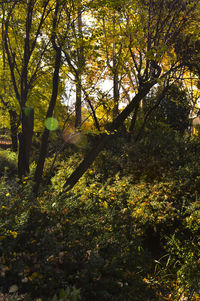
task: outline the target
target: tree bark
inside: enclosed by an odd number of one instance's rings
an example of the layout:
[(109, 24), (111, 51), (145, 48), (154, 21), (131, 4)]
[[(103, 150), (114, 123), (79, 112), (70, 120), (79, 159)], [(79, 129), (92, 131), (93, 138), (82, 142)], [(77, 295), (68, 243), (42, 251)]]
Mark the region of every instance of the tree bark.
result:
[(119, 112), (118, 105), (119, 107), (119, 80), (117, 66), (116, 62), (116, 58), (114, 56), (113, 63), (113, 68), (114, 72), (113, 77), (113, 96), (114, 100), (113, 115), (113, 120), (118, 116)]
[(33, 132), (34, 122), (34, 112), (33, 108), (31, 108), (25, 107), (27, 108), (22, 108), (22, 132), (18, 135), (19, 139), (19, 144), (18, 165), (18, 174), (19, 178), (29, 173), (29, 161), (31, 148)]
[(15, 152), (17, 152), (18, 148), (18, 140), (17, 136), (18, 126), (18, 117), (16, 111), (15, 111), (11, 109), (9, 110), (10, 120), (11, 135), (12, 143), (12, 150)]
[(136, 105), (131, 121), (131, 123), (129, 129), (128, 141), (130, 142), (132, 137), (133, 132), (136, 122), (138, 114), (139, 107), (140, 105), (140, 100)]
[[(95, 145), (89, 152), (84, 159), (76, 169), (67, 180), (64, 186), (67, 190), (68, 190), (72, 189), (82, 176), (87, 170), (94, 161), (98, 155), (102, 150), (103, 149), (105, 144), (108, 140), (110, 136), (105, 134), (101, 135), (103, 136), (100, 136), (98, 141)], [(156, 81), (152, 81), (147, 83), (143, 85), (143, 87), (127, 106), (118, 116), (112, 123), (109, 128), (110, 132), (112, 132), (117, 129), (122, 125), (125, 120), (130, 114), (141, 100), (143, 98), (147, 95), (151, 88), (155, 85)]]
[(135, 108), (131, 121), (130, 128), (129, 126), (130, 135), (132, 133), (135, 126), (135, 125), (137, 118), (139, 108), (140, 104), (140, 102), (138, 102)]
[(82, 20), (82, 13), (80, 5), (78, 5), (78, 30), (78, 38), (81, 43), (81, 44), (77, 49), (77, 63), (76, 82), (76, 94), (75, 113), (75, 128), (81, 128), (82, 120), (82, 78), (82, 74), (84, 63), (84, 55), (83, 42), (83, 38), (82, 25), (83, 27)]
[(76, 95), (75, 112), (75, 128), (81, 128), (82, 120), (81, 108), (82, 106), (82, 97), (81, 80), (81, 75), (78, 75), (76, 78)]

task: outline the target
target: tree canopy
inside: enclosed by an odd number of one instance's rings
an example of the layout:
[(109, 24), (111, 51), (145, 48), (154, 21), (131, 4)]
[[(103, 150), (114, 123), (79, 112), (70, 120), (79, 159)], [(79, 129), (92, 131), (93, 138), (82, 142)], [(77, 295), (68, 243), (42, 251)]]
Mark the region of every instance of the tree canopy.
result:
[[(45, 119), (54, 118), (58, 121), (59, 131), (65, 133), (74, 126), (74, 135), (83, 136), (86, 129), (93, 130), (98, 135), (96, 143), (91, 149), (88, 156), (66, 182), (66, 186), (72, 187), (86, 170), (106, 144), (111, 133), (123, 127), (132, 134), (138, 119), (145, 115), (142, 111), (142, 100), (151, 93), (158, 95), (157, 90), (166, 91), (170, 86), (175, 84), (178, 80), (184, 82), (184, 77), (190, 69), (194, 77), (198, 77), (198, 37), (197, 30), (194, 24), (198, 21), (199, 2), (195, 0), (187, 2), (178, 0), (174, 1), (153, 0), (143, 1), (125, 0), (122, 6), (120, 1), (64, 1), (59, 0), (51, 1), (30, 0), (26, 2), (14, 0), (2, 2), (1, 7), (2, 32), (1, 41), (2, 86), (1, 101), (2, 113), (10, 112), (10, 118), (14, 125), (8, 125), (19, 138), (18, 167), (20, 177), (28, 173), (33, 132), (43, 131), (35, 176), (38, 188), (42, 178), (45, 159), (48, 155), (47, 148), (50, 128), (45, 127)], [(70, 100), (65, 97), (71, 85), (71, 96)], [(160, 107), (165, 111), (167, 107), (162, 101)], [(183, 47), (187, 40), (188, 49)]]

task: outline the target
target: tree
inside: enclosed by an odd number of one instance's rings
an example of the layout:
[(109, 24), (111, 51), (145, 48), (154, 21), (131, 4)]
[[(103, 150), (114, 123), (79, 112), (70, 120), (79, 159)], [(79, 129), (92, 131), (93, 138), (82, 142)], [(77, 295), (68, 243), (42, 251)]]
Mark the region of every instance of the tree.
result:
[[(193, 0), (186, 4), (182, 1), (149, 0), (145, 1), (126, 0), (122, 6), (121, 1), (116, 0), (106, 1), (97, 0), (92, 2), (57, 0), (53, 1), (31, 0), (24, 2), (15, 0), (11, 1), (1, 2), (2, 16), (3, 50), (5, 50), (6, 63), (9, 69), (14, 93), (20, 108), (20, 116), (22, 132), (19, 136), (19, 176), (26, 174), (29, 169), (29, 160), (33, 130), (33, 112), (41, 109), (46, 118), (52, 118), (60, 95), (61, 79), (68, 76), (73, 75), (72, 81), (76, 86), (76, 126), (81, 127), (81, 111), (83, 107), (83, 94), (91, 112), (96, 128), (106, 132), (99, 135), (96, 143), (84, 160), (67, 181), (66, 185), (73, 187), (81, 176), (87, 169), (107, 142), (113, 132), (118, 130), (128, 118), (132, 115), (130, 130), (134, 130), (143, 99), (149, 94), (153, 87), (157, 88), (170, 75), (180, 70), (185, 64), (181, 55), (176, 54), (175, 50), (177, 41), (184, 33), (185, 29), (190, 27), (191, 23), (196, 16), (198, 1)], [(98, 98), (100, 89), (93, 85), (90, 91), (89, 86), (89, 81), (96, 80), (97, 75), (103, 81), (111, 77), (113, 81), (113, 119), (110, 115), (105, 128), (98, 121), (96, 108), (102, 104), (108, 108), (110, 104), (107, 97)], [(42, 178), (44, 164), (48, 149), (49, 129), (45, 128), (42, 137), (39, 157), (35, 174), (35, 192), (37, 192)], [(95, 31), (91, 26), (87, 32), (83, 20), (86, 11), (98, 24), (98, 20), (105, 20), (96, 26)], [(128, 105), (120, 113), (119, 102), (125, 94)], [(47, 88), (45, 102), (38, 96), (38, 104), (33, 98), (37, 95), (44, 94), (43, 88)]]
[[(17, 133), (19, 125), (19, 110), (17, 105), (16, 104), (15, 97), (13, 89), (11, 82), (8, 64), (6, 60), (6, 56), (3, 38), (3, 28), (2, 26), (1, 39), (1, 50), (0, 48), (1, 54), (1, 85), (0, 102), (3, 110), (3, 114), (7, 120), (5, 121), (4, 122), (3, 127), (7, 126), (9, 128), (10, 126), (12, 143), (12, 148), (14, 152), (17, 152), (18, 148), (18, 144)], [(4, 18), (3, 14), (1, 18)], [(9, 119), (9, 123), (8, 125), (8, 121)]]
[[(70, 68), (70, 71), (75, 74), (76, 84), (76, 119), (75, 126), (80, 128), (81, 124), (81, 92), (82, 88), (81, 83), (81, 76), (83, 65), (82, 35), (82, 25), (80, 5), (78, 1), (78, 13), (76, 10), (74, 18), (74, 1), (68, 3), (65, 1), (59, 2), (61, 1), (57, 0), (53, 9), (52, 24), (52, 29), (50, 32), (51, 37), (50, 38), (55, 54), (55, 59), (53, 76), (52, 83), (52, 92), (51, 97), (46, 115), (46, 119), (51, 118), (53, 115), (57, 99), (60, 80), (60, 72), (65, 58)], [(47, 151), (49, 134), (49, 129), (45, 127), (42, 137), (40, 151), (36, 169), (34, 175), (35, 185), (33, 190), (36, 195), (38, 192), (42, 177), (45, 160), (47, 155)], [(72, 59), (71, 53), (73, 50), (67, 51), (69, 45), (68, 36), (77, 29), (73, 26), (76, 21), (76, 17), (78, 20), (78, 37), (75, 33), (75, 48), (77, 61), (75, 61), (77, 64), (77, 68)]]
[(100, 13), (100, 18), (102, 18), (102, 24), (103, 28), (104, 38), (102, 42), (102, 48), (106, 50), (104, 50), (104, 55), (106, 60), (108, 72), (107, 72), (113, 83), (113, 119), (115, 119), (119, 112), (120, 87), (120, 71), (122, 56), (123, 42), (123, 36), (120, 40), (119, 26), (120, 22), (121, 22), (119, 12), (113, 8), (111, 15), (109, 10), (109, 12), (105, 13), (102, 17)]
[(76, 88), (75, 115), (75, 128), (80, 128), (82, 121), (82, 115), (81, 111), (82, 105), (82, 77), (83, 69), (85, 64), (84, 53), (83, 30), (82, 12), (83, 8), (81, 1), (79, 0), (78, 1), (72, 0), (65, 6), (62, 12), (62, 16), (66, 21), (68, 25), (68, 30), (65, 31), (65, 38), (63, 35), (63, 42), (65, 39), (65, 43), (63, 43), (63, 52), (70, 71), (73, 75), (74, 81)]
[(5, 2), (1, 3), (2, 15), (2, 21), (3, 43), (10, 72), (14, 93), (20, 107), (20, 115), (22, 132), (19, 135), (18, 173), (20, 177), (29, 172), (29, 161), (31, 146), (33, 132), (34, 114), (34, 109), (28, 106), (27, 105), (36, 80), (42, 73), (42, 65), (45, 52), (48, 46), (49, 40), (39, 38), (43, 29), (44, 23), (48, 16), (51, 10), (51, 6), (50, 1), (40, 1), (30, 0), (25, 3), (17, 0), (13, 0), (12, 2)]
[[(132, 112), (137, 116), (138, 106), (141, 101), (149, 92), (153, 86), (168, 75), (172, 71), (179, 68), (182, 64), (174, 54), (174, 43), (185, 27), (189, 25), (192, 17), (197, 5), (198, 1), (193, 1), (187, 6), (184, 2), (176, 1), (170, 1), (156, 0), (154, 1), (140, 1), (139, 4), (133, 1), (127, 1), (124, 10), (124, 15), (129, 26), (129, 30), (126, 34), (128, 39), (130, 53), (134, 67), (132, 74), (136, 79), (139, 84), (137, 94), (133, 97), (131, 101), (127, 106), (111, 124), (110, 129), (111, 132), (118, 129), (119, 127)], [(95, 159), (106, 143), (110, 136), (105, 134), (100, 137), (98, 142), (85, 157), (85, 158), (67, 180), (65, 185), (68, 189), (73, 187)], [(122, 9), (118, 2), (118, 9)], [(106, 3), (108, 7), (111, 5)]]
[[(55, 59), (53, 76), (52, 91), (51, 97), (46, 115), (46, 119), (51, 118), (53, 114), (55, 107), (58, 94), (59, 78), (59, 73), (61, 65), (62, 46), (58, 45), (57, 44), (56, 40), (57, 36), (57, 29), (60, 10), (60, 4), (58, 0), (56, 2), (56, 3), (53, 16), (53, 21), (52, 25), (51, 38), (52, 45), (54, 49), (55, 53)], [(45, 158), (46, 160), (48, 142), (49, 134), (49, 130), (46, 126), (45, 128), (42, 137), (40, 150), (39, 157), (37, 164), (37, 165), (34, 176), (35, 184), (33, 191), (37, 194), (41, 180), (42, 175), (44, 166)]]

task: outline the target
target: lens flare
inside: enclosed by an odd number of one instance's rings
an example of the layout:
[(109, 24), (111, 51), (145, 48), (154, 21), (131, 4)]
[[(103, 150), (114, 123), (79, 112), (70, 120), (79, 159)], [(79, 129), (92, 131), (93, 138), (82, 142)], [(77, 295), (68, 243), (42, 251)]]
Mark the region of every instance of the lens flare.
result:
[(67, 126), (69, 127), (65, 128), (62, 134), (63, 138), (64, 141), (69, 144), (75, 144), (77, 146), (82, 148), (86, 146), (87, 142), (87, 138), (86, 135), (83, 134), (72, 126)]
[(23, 109), (25, 116), (27, 116), (28, 117), (33, 109), (30, 107), (24, 107)]
[(54, 117), (50, 117), (45, 120), (45, 125), (47, 129), (51, 131), (56, 131), (54, 130), (58, 129), (58, 125), (59, 127), (57, 119), (53, 118)]

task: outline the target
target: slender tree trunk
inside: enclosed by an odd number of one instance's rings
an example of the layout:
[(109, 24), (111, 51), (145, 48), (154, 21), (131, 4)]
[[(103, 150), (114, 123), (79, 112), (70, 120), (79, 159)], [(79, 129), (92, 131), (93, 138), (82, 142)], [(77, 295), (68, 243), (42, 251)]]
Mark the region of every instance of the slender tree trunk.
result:
[(82, 79), (82, 75), (84, 63), (84, 52), (83, 45), (82, 20), (82, 13), (80, 5), (78, 5), (78, 38), (81, 44), (78, 48), (77, 51), (77, 63), (76, 82), (76, 94), (75, 113), (75, 128), (80, 128), (82, 123)]
[[(46, 158), (48, 145), (49, 131), (46, 127), (43, 133), (41, 144), (39, 157), (34, 177), (35, 183), (33, 190), (33, 191), (36, 195), (38, 192), (42, 177), (45, 160)], [(61, 62), (61, 48), (57, 48), (56, 51), (56, 56), (54, 72), (53, 77), (53, 82), (52, 93), (51, 98), (46, 116), (46, 118), (52, 117), (53, 113), (56, 103), (58, 93), (59, 79), (59, 73)]]
[(114, 57), (113, 62), (113, 68), (114, 72), (113, 77), (113, 96), (114, 100), (113, 115), (113, 120), (118, 116), (119, 112), (119, 107), (118, 109), (119, 103), (119, 80), (117, 68), (116, 64), (116, 60)]
[(95, 110), (91, 102), (87, 93), (86, 92), (85, 90), (84, 92), (86, 97), (86, 101), (87, 101), (92, 112), (92, 115), (96, 129), (99, 131), (100, 131), (100, 126), (96, 115)]
[(81, 80), (81, 75), (79, 75), (81, 74), (77, 75), (76, 80), (76, 95), (75, 112), (75, 128), (81, 128), (82, 120), (82, 115), (81, 111), (82, 103), (82, 97)]
[[(69, 190), (74, 187), (74, 186), (79, 180), (82, 176), (87, 170), (94, 161), (98, 155), (102, 150), (104, 147), (110, 136), (105, 134), (103, 134), (95, 145), (89, 152), (86, 156), (85, 158), (71, 175), (67, 180), (64, 186), (65, 188)], [(138, 102), (147, 95), (151, 88), (155, 85), (156, 81), (146, 83), (143, 87), (127, 106), (118, 116), (112, 123), (110, 126), (109, 130), (112, 132), (117, 129), (122, 125), (125, 120), (135, 108)]]
[[(118, 116), (119, 112), (119, 74), (119, 63), (120, 59), (119, 57), (121, 50), (118, 53), (117, 50), (116, 43), (114, 40), (112, 48), (112, 55), (113, 67), (110, 69), (112, 69), (113, 77), (113, 96), (114, 100), (113, 113), (113, 120)], [(115, 14), (114, 12), (113, 21), (113, 30), (115, 33), (116, 27), (116, 23)]]
[(10, 120), (11, 135), (12, 143), (12, 150), (15, 152), (17, 152), (18, 148), (18, 140), (17, 136), (18, 126), (18, 117), (16, 111), (15, 111), (11, 109), (9, 110)]

